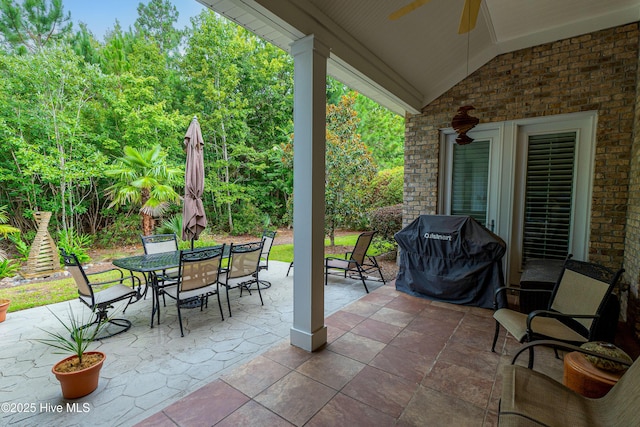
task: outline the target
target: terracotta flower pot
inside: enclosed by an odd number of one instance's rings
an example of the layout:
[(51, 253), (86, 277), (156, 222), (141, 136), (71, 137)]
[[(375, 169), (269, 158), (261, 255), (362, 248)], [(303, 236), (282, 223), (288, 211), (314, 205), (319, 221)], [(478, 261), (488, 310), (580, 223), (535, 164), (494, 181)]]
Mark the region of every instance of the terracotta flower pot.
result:
[(6, 318), (6, 314), (9, 307), (10, 301), (11, 300), (5, 299), (0, 299), (0, 322), (3, 322)]
[(56, 370), (59, 365), (77, 356), (71, 356), (66, 358), (57, 363), (52, 369), (53, 373), (60, 382), (62, 390), (63, 397), (67, 399), (75, 399), (90, 394), (97, 388), (98, 384), (100, 370), (106, 357), (105, 353), (94, 351), (96, 352), (86, 352), (85, 355), (98, 354), (102, 356), (101, 360), (95, 364), (87, 368), (73, 372), (60, 372)]

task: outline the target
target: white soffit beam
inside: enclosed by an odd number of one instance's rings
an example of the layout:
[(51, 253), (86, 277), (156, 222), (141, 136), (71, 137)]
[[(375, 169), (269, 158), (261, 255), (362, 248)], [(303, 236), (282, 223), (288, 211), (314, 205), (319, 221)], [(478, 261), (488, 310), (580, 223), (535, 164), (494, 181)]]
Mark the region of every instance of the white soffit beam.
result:
[[(401, 76), (328, 18), (319, 10), (304, 0), (197, 0), (218, 13), (235, 22), (275, 45), (289, 52), (291, 43), (311, 33), (331, 48), (328, 67), (329, 74), (398, 114), (404, 115), (405, 111), (418, 114), (423, 104), (423, 97), (418, 89), (414, 87)], [(249, 25), (257, 15), (266, 26), (262, 27)], [(294, 28), (289, 22), (295, 22), (298, 28)], [(268, 27), (277, 31), (265, 31)], [(348, 62), (341, 58), (349, 58)]]

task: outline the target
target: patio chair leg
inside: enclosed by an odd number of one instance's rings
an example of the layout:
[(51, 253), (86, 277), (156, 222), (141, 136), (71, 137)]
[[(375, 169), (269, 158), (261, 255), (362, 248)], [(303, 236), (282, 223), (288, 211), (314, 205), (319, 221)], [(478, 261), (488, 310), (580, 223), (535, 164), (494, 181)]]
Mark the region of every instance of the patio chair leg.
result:
[[(262, 287), (263, 289), (267, 289), (271, 287), (271, 282), (264, 280), (258, 280), (256, 283), (256, 287)], [(252, 284), (250, 284), (246, 286), (246, 288), (249, 292), (250, 291)]]
[(232, 317), (230, 304), (229, 297), (229, 288), (225, 286), (226, 291), (227, 303), (228, 303), (229, 317)]
[(117, 332), (110, 334), (96, 337), (95, 340), (100, 340), (114, 336), (120, 334), (129, 330), (132, 325), (130, 321), (126, 319), (115, 319), (110, 319), (105, 321), (110, 323), (120, 328)]
[[(367, 287), (362, 269), (358, 266), (358, 272), (360, 276), (360, 278), (362, 282), (367, 294), (369, 293), (368, 287)], [(345, 278), (346, 276), (346, 271), (345, 273)]]
[(218, 292), (216, 294), (218, 302), (219, 308), (221, 315), (222, 321), (224, 321), (223, 309), (222, 308), (219, 292), (219, 289)]
[(181, 332), (181, 337), (184, 337), (183, 326), (181, 315), (180, 305), (180, 301), (178, 301), (177, 304), (177, 309), (178, 313), (179, 321)]
[(384, 286), (386, 283), (386, 282), (384, 278), (383, 274), (380, 267), (375, 258), (376, 257), (371, 257), (378, 271), (380, 277)]
[(288, 276), (292, 267), (293, 267), (293, 261), (292, 261), (289, 266), (287, 271), (286, 276)]
[(261, 302), (261, 305), (264, 305), (263, 298), (261, 294), (261, 287), (259, 285), (259, 280), (257, 283), (257, 287), (259, 294)]
[(361, 280), (363, 284), (367, 294), (368, 293), (369, 293), (368, 287), (367, 286), (363, 275), (361, 273)]
[(534, 359), (534, 347), (530, 347), (529, 350), (529, 358), (528, 367), (529, 369), (533, 369)]
[(80, 329), (85, 329), (93, 326), (94, 325), (99, 325), (103, 323), (110, 323), (116, 326), (120, 329), (115, 332), (110, 334), (102, 335), (95, 337), (94, 340), (100, 340), (108, 338), (119, 334), (125, 332), (131, 328), (132, 324), (129, 320), (125, 319), (113, 318), (109, 318), (105, 309), (112, 308), (109, 306), (98, 310), (95, 314), (95, 319), (89, 323), (86, 324), (80, 327)]
[(491, 349), (492, 352), (495, 352), (495, 348), (497, 341), (499, 335), (500, 325), (498, 321), (496, 321), (495, 330), (493, 341)]

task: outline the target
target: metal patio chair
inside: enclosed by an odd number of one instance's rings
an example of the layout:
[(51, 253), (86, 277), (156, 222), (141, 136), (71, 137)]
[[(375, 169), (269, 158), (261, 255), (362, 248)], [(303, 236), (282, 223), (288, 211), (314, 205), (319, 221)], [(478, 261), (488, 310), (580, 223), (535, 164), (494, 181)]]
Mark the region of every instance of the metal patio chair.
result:
[(262, 235), (263, 246), (261, 252), (259, 268), (261, 270), (265, 269), (268, 270), (269, 264), (269, 257), (270, 251), (273, 245), (274, 240), (277, 233), (276, 231), (271, 231), (265, 230)]
[(251, 286), (255, 283), (263, 306), (264, 304), (259, 283), (259, 269), (260, 256), (262, 251), (263, 241), (241, 244), (231, 244), (229, 254), (230, 254), (228, 266), (220, 275), (220, 284), (225, 287), (229, 312), (229, 316), (232, 317), (229, 296), (229, 289), (240, 288), (240, 297), (244, 288), (251, 294)]
[(193, 308), (199, 306), (201, 312), (208, 304), (208, 300), (210, 296), (216, 295), (222, 320), (224, 319), (220, 298), (218, 281), (221, 268), (221, 262), (225, 246), (223, 245), (210, 248), (204, 248), (181, 252), (177, 285), (164, 289), (163, 293), (175, 300), (177, 308), (181, 334), (184, 337), (181, 307)]
[[(262, 235), (262, 240), (263, 244), (261, 253), (260, 258), (259, 266), (259, 270), (268, 270), (269, 264), (269, 255), (277, 232), (273, 231), (265, 230)], [(264, 280), (259, 280), (256, 284), (256, 286), (260, 286), (264, 289), (271, 287), (271, 282)]]
[[(178, 251), (178, 242), (175, 233), (170, 234), (159, 234), (146, 236), (140, 235), (145, 255), (146, 254), (154, 254)], [(166, 287), (176, 285), (179, 273), (178, 267), (155, 272), (157, 281), (157, 285), (160, 290)], [(147, 286), (152, 281), (150, 277), (147, 280)], [(163, 297), (163, 302), (166, 307), (166, 302)], [(146, 288), (145, 290), (145, 297), (146, 295)]]
[(368, 231), (360, 234), (352, 251), (346, 253), (344, 258), (330, 257), (325, 257), (325, 285), (327, 285), (327, 280), (329, 275), (340, 275), (344, 277), (348, 275), (353, 278), (360, 278), (367, 293), (369, 293), (365, 280), (370, 273), (376, 273), (379, 277), (378, 281), (385, 283), (384, 277), (375, 257), (366, 254), (376, 231)]
[[(123, 314), (130, 303), (138, 301), (141, 297), (141, 283), (138, 277), (131, 274), (126, 277), (122, 269), (112, 268), (92, 273), (86, 273), (75, 254), (67, 253), (61, 248), (61, 254), (66, 268), (71, 274), (78, 288), (79, 298), (82, 303), (89, 307), (95, 316), (93, 320), (81, 328), (86, 328), (106, 322), (116, 327), (116, 332), (109, 332), (109, 328), (102, 328), (107, 333), (94, 338), (97, 340), (107, 338), (127, 331), (131, 326), (131, 321), (121, 318), (112, 318), (108, 316), (108, 310), (112, 308), (114, 303), (122, 301), (127, 301)], [(99, 281), (91, 281), (90, 277), (117, 270), (119, 277), (115, 279)], [(130, 286), (124, 285), (128, 280), (131, 284)], [(102, 290), (93, 289), (104, 286)]]
[[(572, 344), (581, 344), (593, 340), (602, 312), (613, 289), (619, 280), (624, 270), (614, 271), (599, 264), (567, 259), (553, 290), (538, 290), (534, 292), (550, 292), (551, 296), (547, 310), (536, 310), (530, 313), (524, 313), (507, 308), (497, 309), (493, 316), (496, 321), (495, 332), (491, 349), (494, 353), (501, 325), (520, 342), (530, 342), (537, 339), (552, 339)], [(495, 291), (495, 308), (501, 295), (508, 288), (502, 287)], [(528, 362), (533, 363), (533, 347), (530, 347), (531, 354)]]
[(534, 426), (548, 426), (561, 427), (568, 426), (581, 427), (640, 426), (640, 414), (638, 410), (640, 403), (640, 362), (636, 360), (607, 394), (599, 398), (584, 397), (548, 376), (529, 368), (515, 364), (521, 354), (536, 346), (547, 346), (555, 350), (574, 351), (609, 360), (627, 366), (631, 363), (627, 360), (614, 358), (556, 341), (545, 340), (531, 342), (519, 350), (514, 357), (511, 365), (505, 365), (502, 374), (503, 380), (502, 393), (499, 405), (499, 425), (515, 427)]

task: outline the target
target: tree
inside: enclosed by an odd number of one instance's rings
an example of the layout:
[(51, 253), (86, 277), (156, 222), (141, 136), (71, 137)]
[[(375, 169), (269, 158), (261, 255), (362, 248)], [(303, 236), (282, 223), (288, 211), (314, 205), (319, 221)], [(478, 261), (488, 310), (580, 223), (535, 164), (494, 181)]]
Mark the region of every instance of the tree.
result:
[(133, 36), (129, 31), (124, 33), (118, 21), (116, 21), (114, 29), (107, 33), (105, 37), (105, 43), (101, 51), (101, 69), (107, 74), (120, 75), (129, 70), (130, 66), (130, 62), (127, 56), (131, 51), (131, 47)]
[(355, 91), (343, 96), (338, 105), (327, 105), (326, 172), (325, 206), (325, 233), (329, 236), (331, 245), (335, 245), (335, 230), (340, 227), (360, 225), (366, 211), (364, 197), (368, 184), (375, 174), (376, 167), (370, 152), (362, 142), (357, 132), (358, 116), (353, 108), (356, 96)]
[(0, 56), (0, 131), (3, 136), (0, 140), (0, 151), (6, 154), (6, 160), (0, 160), (0, 169), (6, 169), (9, 173), (0, 173), (1, 188), (6, 184), (9, 193), (7, 198), (15, 217), (20, 218), (26, 212), (42, 209), (56, 212), (63, 229), (73, 228), (74, 215), (81, 215), (86, 208), (86, 200), (94, 198), (96, 181), (100, 177), (106, 158), (96, 147), (87, 141), (88, 123), (84, 116), (96, 107), (94, 96), (103, 82), (103, 76), (97, 68), (84, 63), (69, 47), (57, 46), (40, 50), (32, 54)]
[(26, 50), (36, 52), (48, 44), (61, 39), (72, 30), (72, 26), (70, 12), (65, 15), (62, 0), (24, 0), (22, 6), (13, 0), (0, 0), (0, 32), (9, 48), (22, 52)]
[(358, 125), (358, 130), (364, 143), (369, 147), (376, 162), (380, 168), (385, 169), (393, 168), (404, 164), (404, 118), (388, 110), (365, 96), (358, 94), (355, 100), (354, 107), (358, 114), (360, 121)]
[(95, 38), (84, 23), (79, 23), (80, 28), (81, 29), (74, 34), (70, 41), (75, 53), (83, 57), (85, 61), (91, 64), (99, 64), (101, 59), (99, 51), (100, 44)]
[(106, 175), (118, 179), (115, 183), (107, 189), (107, 195), (112, 201), (110, 206), (141, 205), (140, 211), (143, 235), (151, 235), (155, 227), (154, 216), (158, 216), (165, 212), (171, 202), (180, 203), (180, 196), (172, 187), (184, 173), (178, 168), (167, 166), (166, 161), (166, 154), (162, 150), (161, 146), (157, 145), (151, 149), (144, 151), (127, 146), (124, 149), (124, 156), (118, 159), (111, 169), (105, 171)]
[(147, 4), (139, 3), (137, 9), (139, 16), (134, 24), (137, 31), (146, 38), (156, 41), (161, 51), (170, 56), (176, 55), (183, 36), (182, 32), (175, 28), (178, 19), (179, 13), (176, 7), (168, 0), (152, 0)]
[(235, 231), (234, 214), (254, 209), (255, 201), (249, 191), (252, 176), (260, 174), (265, 169), (264, 154), (249, 141), (252, 130), (248, 125), (252, 105), (245, 90), (246, 72), (253, 70), (247, 64), (254, 51), (250, 43), (251, 36), (244, 30), (227, 22), (210, 11), (205, 11), (192, 21), (197, 28), (190, 38), (182, 65), (189, 89), (185, 102), (186, 107), (198, 115), (205, 143), (205, 173), (207, 177), (203, 199), (211, 202), (217, 215), (211, 216), (213, 222), (217, 216), (220, 225), (231, 232)]

